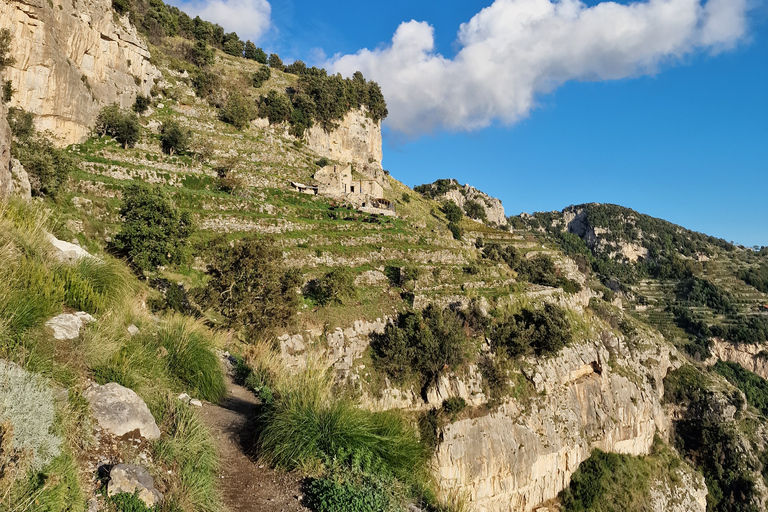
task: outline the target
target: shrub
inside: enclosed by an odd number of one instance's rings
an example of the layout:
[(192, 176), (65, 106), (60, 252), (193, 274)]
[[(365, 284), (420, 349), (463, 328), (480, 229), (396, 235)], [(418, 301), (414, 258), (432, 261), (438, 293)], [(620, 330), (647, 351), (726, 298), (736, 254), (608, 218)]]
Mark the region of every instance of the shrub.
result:
[(222, 83), (221, 76), (212, 70), (208, 69), (200, 69), (192, 75), (192, 83), (195, 89), (197, 96), (204, 99), (209, 97), (220, 90)]
[(273, 53), (269, 55), (268, 60), (269, 67), (282, 71), (285, 67), (280, 57), (277, 54)]
[(62, 282), (65, 293), (64, 300), (67, 306), (77, 310), (81, 310), (96, 314), (104, 312), (107, 308), (125, 297), (130, 285), (130, 281), (122, 266), (112, 261), (105, 262), (92, 258), (85, 258), (80, 260), (73, 266), (64, 266), (56, 269), (56, 278)]
[(421, 312), (411, 312), (400, 314), (396, 323), (388, 324), (383, 334), (374, 336), (371, 345), (374, 352), (374, 363), (394, 380), (401, 383), (413, 374), (420, 379), (423, 390), (435, 381), (445, 368), (455, 368), (465, 361), (468, 341), (464, 332), (462, 320), (458, 314), (448, 309), (441, 310), (431, 304)]
[(137, 114), (141, 114), (145, 113), (148, 109), (151, 103), (151, 99), (141, 94), (138, 94), (132, 108)]
[(316, 161), (315, 164), (319, 167), (321, 168), (327, 166), (331, 163), (329, 159), (325, 157), (322, 157)]
[(0, 424), (10, 424), (13, 431), (13, 449), (22, 452), (29, 451), (32, 455), (29, 466), (33, 471), (39, 471), (60, 454), (61, 441), (55, 433), (55, 412), (52, 392), (41, 378), (24, 370), (15, 364), (0, 360)]
[(401, 198), (403, 203), (410, 203), (411, 201), (411, 197), (407, 193), (403, 192)]
[(138, 497), (138, 488), (133, 494), (125, 492), (106, 497), (106, 503), (108, 512), (155, 512), (159, 511), (159, 504), (152, 507), (147, 507), (145, 503)]
[(226, 386), (222, 369), (217, 356), (214, 351), (215, 345), (210, 335), (200, 323), (177, 314), (168, 319), (158, 332), (158, 343), (164, 347), (168, 352), (165, 360), (169, 373), (184, 384), (192, 395), (216, 403), (226, 394)]
[(152, 270), (159, 265), (176, 264), (181, 263), (186, 257), (187, 240), (194, 230), (190, 215), (186, 212), (180, 212), (162, 190), (142, 184), (131, 184), (125, 188), (120, 212), (123, 222), (121, 230), (115, 237), (115, 247), (129, 257), (140, 270)]
[(343, 304), (348, 300), (356, 296), (356, 292), (352, 272), (346, 268), (337, 268), (327, 273), (322, 277), (308, 283), (308, 295), (319, 304), (323, 305), (327, 305), (331, 303)]
[(451, 231), (453, 238), (457, 240), (461, 240), (462, 239), (463, 231), (461, 227), (457, 224), (450, 222), (448, 225), (448, 229)]
[(220, 112), (220, 119), (225, 122), (234, 126), (238, 129), (242, 129), (246, 127), (251, 120), (255, 117), (255, 110), (248, 99), (239, 93), (230, 93), (226, 101), (225, 105)]
[(124, 111), (115, 102), (115, 104), (102, 108), (97, 118), (96, 129), (96, 134), (111, 136), (125, 148), (132, 147), (139, 141), (141, 128), (138, 119), (132, 112)]
[(486, 222), (487, 222), (487, 218), (485, 209), (479, 202), (472, 200), (466, 200), (464, 206), (464, 211), (468, 217)]
[(22, 141), (12, 147), (12, 155), (18, 159), (28, 173), (32, 194), (36, 196), (48, 196), (55, 197), (67, 180), (70, 174), (74, 172), (77, 168), (75, 161), (66, 151), (55, 147), (50, 140), (38, 135)]
[(460, 222), (463, 217), (463, 213), (461, 209), (457, 204), (449, 200), (442, 203), (441, 210), (445, 215), (449, 223), (456, 223)]
[(307, 487), (306, 492), (309, 506), (316, 512), (382, 512), (388, 510), (390, 503), (390, 499), (387, 488), (379, 480), (367, 479), (360, 483), (348, 481), (342, 481), (332, 478), (323, 478), (312, 481)]
[(13, 85), (11, 80), (4, 81), (0, 80), (0, 83), (2, 83), (1, 101), (4, 103), (7, 103), (11, 101), (14, 93)]
[(495, 347), (502, 348), (512, 357), (527, 355), (532, 352), (538, 355), (554, 355), (572, 339), (570, 324), (566, 317), (565, 310), (557, 305), (546, 303), (542, 308), (538, 309), (525, 308), (520, 312), (497, 323), (493, 328), (491, 334), (491, 339)]
[(252, 83), (253, 87), (257, 88), (262, 87), (265, 82), (270, 79), (271, 73), (270, 68), (266, 66), (263, 66), (253, 74)]
[(259, 110), (259, 116), (263, 118), (268, 118), (270, 124), (276, 124), (290, 120), (292, 107), (290, 102), (286, 96), (281, 94), (274, 90), (270, 90), (266, 97), (262, 96), (260, 101)]
[(201, 68), (213, 64), (215, 57), (215, 53), (213, 48), (210, 48), (204, 40), (198, 40), (193, 47), (190, 48), (189, 55), (189, 61)]
[(455, 420), (456, 416), (462, 412), (467, 406), (465, 399), (461, 397), (451, 397), (443, 401), (442, 407), (444, 412), (450, 416), (452, 420)]
[(257, 337), (268, 336), (273, 328), (286, 326), (293, 319), (299, 303), (299, 297), (295, 290), (300, 284), (300, 276), (297, 271), (285, 268), (281, 250), (276, 247), (272, 239), (248, 238), (231, 247), (227, 244), (217, 249), (208, 268), (210, 279), (206, 288), (202, 293), (202, 299), (228, 319), (230, 325), (236, 328), (245, 328), (248, 334)]
[(240, 40), (236, 38), (232, 38), (225, 42), (223, 46), (223, 51), (228, 54), (234, 56), (238, 57), (242, 57), (245, 48), (245, 44)]
[(34, 117), (32, 113), (28, 112), (21, 108), (16, 107), (12, 107), (8, 109), (7, 119), (12, 131), (13, 136), (20, 140), (26, 140), (32, 137), (34, 133)]
[(171, 155), (178, 153), (183, 152), (188, 150), (191, 142), (192, 136), (191, 130), (183, 127), (176, 121), (171, 119), (164, 122), (161, 127), (160, 134), (161, 147), (164, 152)]
[(756, 408), (763, 416), (768, 417), (768, 381), (756, 374), (744, 368), (737, 363), (722, 361), (718, 361), (713, 368), (716, 372), (724, 377), (732, 384), (740, 389), (745, 395), (749, 405)]

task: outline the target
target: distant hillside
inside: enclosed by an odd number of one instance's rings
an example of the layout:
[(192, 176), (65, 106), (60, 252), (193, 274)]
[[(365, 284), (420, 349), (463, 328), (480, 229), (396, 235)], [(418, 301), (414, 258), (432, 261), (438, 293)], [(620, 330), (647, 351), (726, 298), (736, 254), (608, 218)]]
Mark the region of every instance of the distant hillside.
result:
[(705, 357), (711, 338), (716, 337), (744, 343), (761, 343), (768, 339), (768, 317), (763, 306), (768, 303), (764, 287), (763, 275), (768, 267), (768, 252), (747, 249), (617, 205), (591, 203), (585, 205), (571, 206), (559, 212), (544, 212), (514, 217), (511, 221), (514, 226), (533, 230), (545, 239), (556, 244), (585, 268), (589, 268), (612, 293), (618, 293), (650, 322), (663, 329), (669, 328), (666, 334), (684, 338), (694, 352)]

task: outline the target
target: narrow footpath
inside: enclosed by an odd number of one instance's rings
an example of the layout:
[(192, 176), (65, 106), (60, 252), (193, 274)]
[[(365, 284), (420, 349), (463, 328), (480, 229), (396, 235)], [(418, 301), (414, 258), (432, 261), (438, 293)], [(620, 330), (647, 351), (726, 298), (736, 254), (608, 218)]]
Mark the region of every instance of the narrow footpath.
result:
[(254, 431), (252, 421), (259, 406), (258, 400), (250, 391), (236, 384), (229, 377), (227, 397), (218, 405), (205, 403), (201, 415), (217, 442), (221, 466), (220, 471), (219, 487), (224, 503), (230, 512), (309, 512), (300, 502), (300, 480), (298, 476), (276, 471), (260, 463), (253, 453)]

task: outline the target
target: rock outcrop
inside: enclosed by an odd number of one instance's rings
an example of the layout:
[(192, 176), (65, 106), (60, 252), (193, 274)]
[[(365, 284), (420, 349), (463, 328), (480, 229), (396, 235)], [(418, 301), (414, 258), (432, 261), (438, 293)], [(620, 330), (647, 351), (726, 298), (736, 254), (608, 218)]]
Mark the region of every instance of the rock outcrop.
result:
[(96, 321), (91, 315), (85, 312), (79, 312), (71, 314), (62, 314), (48, 320), (45, 325), (53, 331), (54, 338), (58, 340), (72, 340), (78, 338), (81, 330), (84, 325)]
[(320, 125), (316, 123), (307, 133), (307, 144), (310, 149), (320, 155), (336, 161), (353, 164), (357, 170), (369, 175), (382, 169), (382, 150), (381, 123), (367, 116), (365, 110), (355, 110), (348, 113), (343, 120), (335, 130), (328, 132)]
[[(484, 209), (487, 223), (494, 226), (505, 227), (508, 223), (501, 200), (485, 193), (468, 184), (461, 185), (454, 179), (449, 180), (439, 180), (431, 184), (432, 190), (431, 196), (436, 200), (440, 201), (448, 199), (454, 202), (466, 212), (465, 204), (469, 201), (477, 202)], [(430, 187), (430, 185), (423, 185), (423, 186)]]
[(111, 469), (109, 474), (110, 478), (107, 488), (107, 495), (111, 496), (122, 493), (137, 494), (139, 499), (142, 500), (147, 507), (152, 507), (161, 502), (162, 498), (162, 494), (154, 488), (154, 481), (150, 474), (141, 466), (126, 464), (118, 464)]
[(761, 344), (736, 344), (725, 341), (719, 338), (714, 338), (710, 350), (713, 357), (706, 361), (709, 364), (714, 364), (719, 360), (727, 361), (737, 363), (748, 370), (760, 376), (765, 379), (768, 379), (768, 346)]
[(11, 54), (17, 62), (5, 70), (5, 79), (11, 80), (15, 91), (11, 104), (36, 114), (35, 123), (38, 130), (50, 130), (59, 144), (66, 145), (84, 140), (102, 106), (116, 102), (125, 107), (130, 107), (138, 93), (148, 95), (154, 79), (161, 75), (151, 63), (148, 48), (126, 17), (118, 18), (109, 0), (6, 0), (0, 3), (0, 28), (9, 28), (13, 34)]
[(11, 149), (12, 135), (10, 126), (7, 120), (7, 108), (0, 101), (0, 199), (6, 198), (13, 194), (13, 183), (11, 171)]
[(677, 481), (673, 482), (662, 480), (658, 480), (652, 483), (650, 491), (650, 497), (649, 510), (655, 512), (707, 512), (707, 496), (708, 492), (703, 475), (695, 471), (687, 464), (681, 464), (674, 472)]
[(94, 383), (83, 392), (83, 396), (87, 399), (90, 404), (91, 410), (100, 427), (115, 436), (122, 436), (137, 431), (140, 436), (150, 440), (160, 438), (160, 431), (145, 402), (132, 390), (113, 382), (102, 386)]
[(467, 495), (476, 509), (491, 512), (528, 511), (554, 497), (569, 484), (571, 475), (596, 447), (609, 452), (637, 455), (648, 454), (655, 434), (668, 435), (669, 419), (661, 404), (664, 376), (674, 364), (674, 351), (660, 338), (655, 337), (648, 343), (630, 345), (622, 339), (611, 336), (593, 344), (586, 342), (565, 348), (558, 356), (546, 361), (529, 361), (524, 374), (537, 390), (529, 402), (508, 400), (493, 413), (477, 418), (461, 420), (444, 428), (443, 439), (436, 454), (435, 463), (443, 492)]

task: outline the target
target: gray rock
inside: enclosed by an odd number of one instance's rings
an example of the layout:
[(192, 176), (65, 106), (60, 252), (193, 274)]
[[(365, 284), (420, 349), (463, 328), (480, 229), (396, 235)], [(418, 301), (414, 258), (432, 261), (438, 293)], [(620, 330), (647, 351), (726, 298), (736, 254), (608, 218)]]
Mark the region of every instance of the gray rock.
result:
[(94, 384), (87, 388), (83, 394), (90, 404), (93, 415), (101, 428), (116, 436), (121, 436), (138, 429), (141, 436), (147, 439), (156, 439), (160, 437), (160, 431), (146, 404), (135, 392), (116, 383), (109, 383), (103, 386)]
[(10, 163), (10, 167), (11, 181), (13, 186), (12, 195), (25, 199), (31, 199), (31, 187), (28, 174), (18, 159), (13, 158)]
[(79, 337), (81, 329), (84, 325), (96, 321), (90, 314), (83, 312), (78, 312), (73, 314), (62, 314), (48, 320), (45, 325), (53, 330), (54, 338), (58, 340), (71, 340)]
[(136, 336), (140, 332), (138, 327), (136, 325), (132, 324), (130, 325), (129, 325), (127, 329), (130, 336)]
[(156, 505), (162, 501), (162, 494), (154, 488), (154, 483), (153, 479), (143, 467), (135, 465), (123, 464), (118, 464), (111, 469), (110, 474), (110, 478), (107, 489), (108, 496), (113, 496), (122, 493), (128, 493), (132, 494), (138, 491), (138, 497), (149, 507)]
[(48, 234), (49, 241), (50, 241), (54, 248), (53, 255), (59, 262), (71, 264), (76, 262), (84, 258), (93, 258), (93, 256), (80, 246), (64, 241), (57, 239), (53, 234)]

